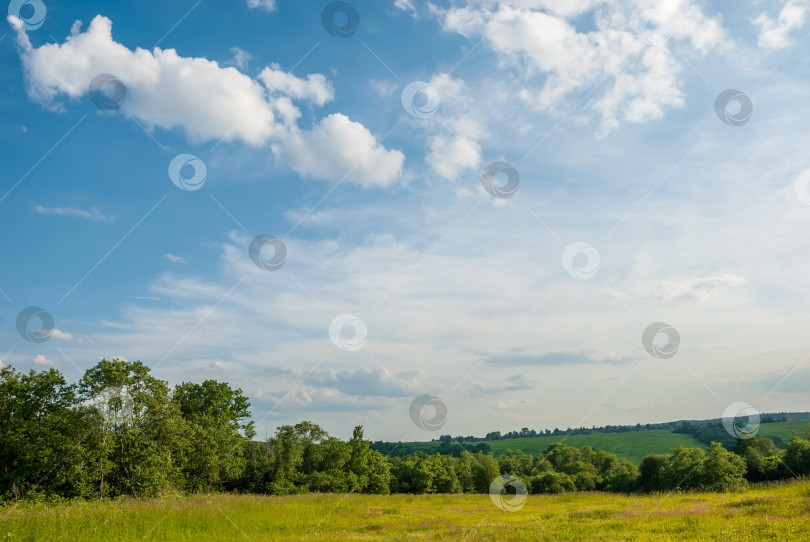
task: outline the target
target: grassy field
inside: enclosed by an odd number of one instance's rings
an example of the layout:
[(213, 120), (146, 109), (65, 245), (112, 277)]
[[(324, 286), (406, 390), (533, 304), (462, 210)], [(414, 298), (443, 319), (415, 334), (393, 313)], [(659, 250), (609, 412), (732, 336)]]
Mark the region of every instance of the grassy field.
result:
[(798, 421), (791, 421), (762, 424), (759, 429), (757, 435), (761, 437), (770, 437), (777, 436), (783, 439), (786, 444), (791, 437), (792, 431), (796, 431), (799, 436), (804, 438), (806, 431), (810, 430), (810, 420), (800, 420)]
[[(648, 431), (617, 433), (603, 433), (593, 432), (589, 435), (547, 436), (513, 439), (505, 439), (486, 442), (497, 457), (507, 449), (521, 449), (533, 455), (541, 454), (552, 442), (563, 442), (574, 447), (590, 446), (597, 451), (603, 450), (627, 459), (637, 466), (645, 455), (667, 453), (678, 446), (706, 448), (703, 444), (690, 435), (673, 433), (667, 430)], [(779, 436), (786, 444), (794, 430), (803, 437), (810, 428), (810, 420), (802, 420), (761, 424), (758, 435), (762, 437)], [(413, 449), (433, 454), (439, 446), (439, 442), (414, 442), (408, 443)]]
[(487, 495), (422, 495), (418, 496), (312, 495), (285, 497), (220, 495), (158, 500), (75, 503), (48, 507), (0, 508), (0, 539), (15, 541), (73, 541), (94, 540), (117, 541), (154, 540), (184, 541), (401, 540), (593, 540), (658, 541), (665, 540), (726, 541), (810, 540), (810, 481), (755, 488), (742, 493), (718, 494), (681, 493), (639, 497), (594, 493), (547, 496), (531, 495), (521, 510), (507, 513), (495, 506)]

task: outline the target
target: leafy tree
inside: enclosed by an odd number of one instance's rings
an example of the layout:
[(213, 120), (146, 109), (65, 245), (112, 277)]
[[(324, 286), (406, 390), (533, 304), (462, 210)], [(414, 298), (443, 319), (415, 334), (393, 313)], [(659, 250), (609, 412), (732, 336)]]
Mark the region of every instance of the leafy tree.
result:
[(726, 450), (720, 443), (715, 442), (710, 445), (705, 458), (700, 467), (699, 483), (701, 489), (712, 491), (727, 491), (747, 487), (747, 481), (745, 480), (746, 464), (743, 458)]
[(810, 475), (810, 440), (801, 438), (794, 432), (787, 446), (784, 456), (784, 460), (786, 465), (795, 475), (802, 476)]
[(542, 493), (553, 494), (574, 491), (576, 490), (576, 485), (570, 476), (564, 473), (549, 471), (533, 477), (530, 480), (530, 491), (534, 494), (544, 494)]
[(702, 449), (696, 448), (689, 448), (678, 446), (670, 455), (665, 469), (662, 474), (661, 479), (664, 490), (688, 489), (699, 489), (701, 486), (700, 469), (706, 455)]
[(522, 450), (516, 450), (508, 449), (498, 459), (499, 470), (503, 474), (508, 474), (520, 477), (528, 476), (534, 468), (534, 459)]
[(659, 455), (649, 455), (644, 457), (639, 468), (640, 474), (638, 481), (638, 486), (642, 491), (649, 492), (654, 492), (665, 491), (675, 489), (671, 486), (669, 486), (665, 477), (669, 469), (669, 463), (670, 459), (668, 455), (661, 454)]
[(368, 480), (364, 492), (374, 494), (386, 494), (390, 493), (391, 479), (390, 465), (384, 456), (378, 452), (371, 450), (368, 459)]
[(249, 402), (240, 389), (233, 390), (228, 384), (206, 379), (202, 384), (184, 383), (175, 387), (173, 399), (187, 425), (188, 444), (183, 471), (187, 487), (190, 491), (210, 490), (240, 476), (245, 467), (243, 440), (254, 437), (253, 423), (243, 421), (250, 416)]
[(82, 398), (102, 412), (102, 423), (98, 426), (100, 445), (93, 452), (92, 457), (97, 466), (99, 495), (103, 497), (127, 494), (134, 496), (152, 496), (182, 485), (181, 466), (188, 435), (188, 428), (171, 396), (167, 383), (151, 376), (149, 368), (140, 361), (110, 360), (102, 359), (99, 363), (87, 371), (78, 384)]
[(68, 497), (90, 496), (93, 489), (93, 466), (88, 464), (87, 457), (94, 444), (90, 431), (93, 412), (80, 405), (73, 386), (67, 384), (62, 375), (54, 369), (38, 372), (21, 373), (10, 367), (0, 368), (0, 492), (0, 500), (26, 496), (32, 499), (38, 495), (58, 495)]
[(771, 439), (767, 438), (754, 437), (750, 439), (738, 439), (734, 452), (742, 457), (746, 464), (746, 480), (753, 482), (768, 481), (788, 477), (789, 473), (781, 461), (782, 452)]
[(471, 456), (475, 459), (471, 464), (473, 485), (474, 491), (480, 493), (488, 493), (491, 484), (494, 479), (501, 475), (497, 461), (492, 454), (485, 454), (479, 452)]

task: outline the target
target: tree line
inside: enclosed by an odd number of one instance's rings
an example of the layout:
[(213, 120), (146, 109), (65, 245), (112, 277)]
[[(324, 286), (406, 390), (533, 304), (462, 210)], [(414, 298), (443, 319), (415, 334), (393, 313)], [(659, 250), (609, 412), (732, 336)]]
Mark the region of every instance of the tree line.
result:
[(152, 376), (148, 367), (139, 361), (102, 360), (71, 385), (58, 370), (20, 372), (10, 367), (0, 368), (0, 502), (18, 499), (150, 497), (172, 492), (181, 493), (228, 491), (283, 495), (307, 492), (370, 493), (487, 493), (494, 479), (505, 473), (519, 478), (530, 493), (603, 490), (616, 492), (665, 491), (677, 488), (722, 491), (744, 487), (750, 482), (777, 480), (810, 474), (810, 441), (794, 436), (782, 451), (769, 439), (738, 440), (732, 452), (713, 442), (707, 449), (677, 448), (669, 454), (645, 456), (639, 468), (612, 453), (554, 443), (536, 457), (519, 450), (508, 450), (498, 457), (479, 449), (454, 449), (449, 454), (416, 452), (401, 456), (374, 450), (358, 425), (348, 441), (340, 440), (309, 421), (281, 426), (267, 441), (256, 440), (248, 400), (240, 390), (210, 379), (200, 384), (187, 382), (170, 388), (168, 383)]
[[(494, 431), (486, 433), (484, 437), (443, 435), (432, 441), (442, 443), (446, 442), (471, 443), (478, 442), (484, 445), (486, 441), (552, 436), (588, 435), (595, 431), (599, 433), (616, 433), (639, 432), (657, 430), (669, 430), (676, 433), (683, 433), (692, 435), (707, 445), (714, 441), (734, 445), (734, 438), (729, 436), (723, 427), (721, 418), (707, 420), (685, 420), (666, 422), (629, 425), (610, 425), (561, 429), (557, 428), (537, 431), (526, 427), (516, 430), (506, 432)], [(759, 424), (764, 424), (780, 422), (790, 420), (810, 420), (810, 412), (778, 412), (760, 416)], [(390, 444), (397, 444), (379, 441), (374, 443), (373, 447), (378, 450)], [(775, 441), (780, 448), (784, 448), (784, 443), (776, 436)]]

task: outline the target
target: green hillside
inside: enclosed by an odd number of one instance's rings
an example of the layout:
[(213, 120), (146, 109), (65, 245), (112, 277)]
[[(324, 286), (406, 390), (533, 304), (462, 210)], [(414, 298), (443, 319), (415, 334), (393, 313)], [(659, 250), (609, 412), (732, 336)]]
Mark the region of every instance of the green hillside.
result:
[(508, 449), (521, 449), (533, 455), (542, 453), (553, 442), (564, 442), (568, 445), (575, 447), (591, 446), (594, 450), (609, 452), (625, 458), (638, 466), (644, 456), (652, 454), (666, 453), (680, 445), (687, 447), (704, 447), (701, 443), (689, 435), (681, 434), (676, 434), (666, 430), (647, 431), (616, 433), (604, 433), (592, 432), (588, 435), (552, 436), (533, 437), (516, 439), (505, 439), (487, 442), (496, 456)]
[[(704, 448), (705, 445), (690, 435), (674, 433), (668, 430), (651, 430), (616, 433), (602, 433), (594, 431), (587, 435), (555, 436), (543, 436), (485, 441), (497, 457), (508, 449), (521, 449), (530, 454), (535, 455), (541, 454), (552, 442), (563, 442), (574, 447), (589, 446), (598, 451), (605, 451), (627, 459), (638, 466), (645, 455), (668, 453), (672, 449), (679, 446)], [(779, 436), (785, 444), (790, 438), (794, 430), (803, 438), (806, 431), (810, 430), (810, 420), (800, 420), (762, 424), (757, 436), (770, 438)], [(430, 454), (435, 453), (439, 446), (439, 442), (409, 442), (408, 445), (415, 451), (420, 451)]]
[(807, 431), (810, 430), (810, 420), (799, 420), (795, 421), (790, 421), (762, 424), (759, 429), (757, 436), (762, 437), (771, 438), (778, 435), (786, 444), (792, 436), (792, 431), (796, 431), (799, 436), (804, 438)]

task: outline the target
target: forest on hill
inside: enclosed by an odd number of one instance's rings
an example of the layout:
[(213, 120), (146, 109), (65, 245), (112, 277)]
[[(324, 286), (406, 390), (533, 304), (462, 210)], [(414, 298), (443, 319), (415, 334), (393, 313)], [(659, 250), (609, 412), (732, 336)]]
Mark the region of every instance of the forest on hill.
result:
[(152, 376), (148, 367), (139, 361), (102, 360), (75, 383), (68, 383), (58, 370), (20, 372), (10, 367), (0, 368), (0, 501), (76, 498), (150, 497), (170, 492), (195, 493), (232, 491), (282, 495), (309, 492), (360, 493), (491, 493), (494, 481), (506, 474), (528, 493), (557, 493), (569, 491), (600, 490), (626, 493), (673, 490), (677, 488), (722, 491), (746, 487), (749, 482), (789, 479), (810, 474), (810, 441), (795, 434), (781, 450), (771, 439), (754, 437), (736, 440), (731, 451), (715, 441), (706, 448), (679, 447), (668, 453), (645, 456), (638, 467), (615, 454), (553, 442), (541, 454), (509, 449), (497, 457), (483, 450), (463, 450), (457, 454), (415, 452), (393, 458), (373, 449), (358, 425), (348, 442), (329, 435), (320, 426), (308, 421), (279, 427), (267, 441), (256, 441), (248, 400), (240, 390), (210, 379), (200, 384), (187, 382), (170, 388), (168, 383)]

